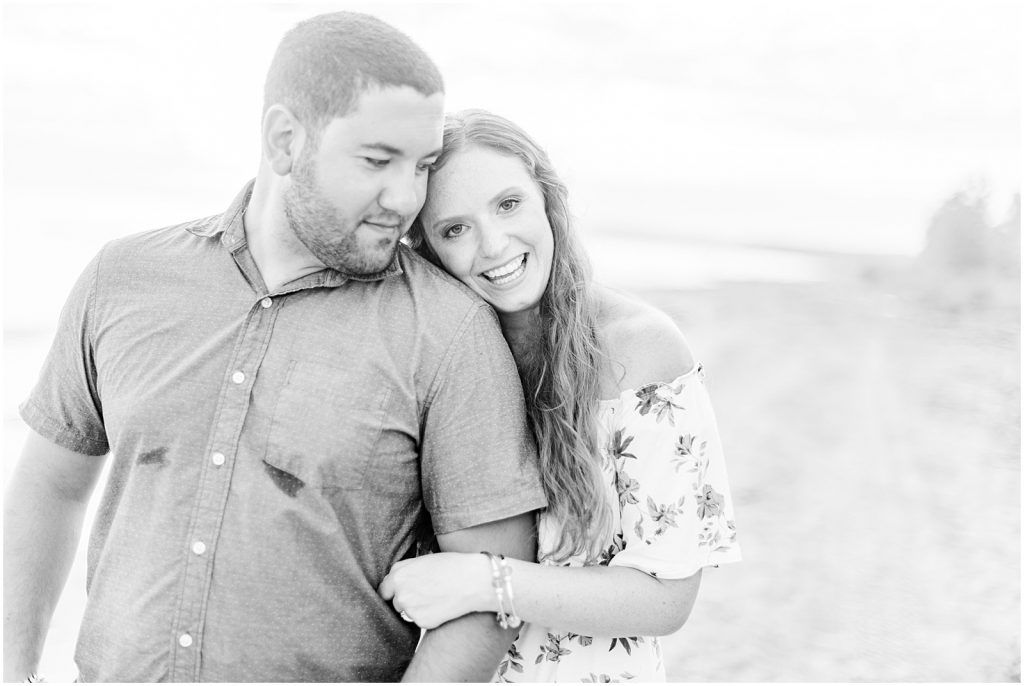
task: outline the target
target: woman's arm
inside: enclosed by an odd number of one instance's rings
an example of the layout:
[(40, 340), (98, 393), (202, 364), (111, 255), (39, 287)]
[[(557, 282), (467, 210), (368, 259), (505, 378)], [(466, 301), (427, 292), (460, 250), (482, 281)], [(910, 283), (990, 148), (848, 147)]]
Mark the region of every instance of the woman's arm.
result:
[[(491, 617), (481, 614), (463, 613), (457, 620), (424, 634), (413, 658), (403, 677), (403, 682), (482, 682), (491, 677), (514, 639), (514, 632), (503, 631)], [(452, 532), (438, 535), (438, 543), (443, 550), (456, 551), (475, 551), (484, 546), (493, 547), (511, 555), (533, 558), (535, 547), (535, 515), (529, 513)], [(463, 553), (441, 553), (441, 555), (463, 555)]]
[[(684, 579), (658, 579), (636, 569), (610, 566), (560, 567), (508, 559), (507, 564), (511, 567), (515, 608), (519, 617), (525, 621), (590, 636), (653, 636), (670, 634), (682, 626), (690, 614), (700, 585), (701, 572)], [(381, 594), (414, 619), (421, 627), (430, 628), (458, 616), (475, 611), (497, 612), (497, 596), (491, 585), (491, 566), (486, 556), (479, 554), (440, 553), (397, 563), (381, 585)]]

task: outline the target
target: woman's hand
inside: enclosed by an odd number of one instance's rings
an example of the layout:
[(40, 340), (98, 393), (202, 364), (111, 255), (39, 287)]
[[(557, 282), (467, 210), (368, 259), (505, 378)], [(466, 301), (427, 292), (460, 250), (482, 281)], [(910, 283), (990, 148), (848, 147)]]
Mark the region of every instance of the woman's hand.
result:
[(496, 598), (491, 582), (491, 567), (486, 555), (477, 554), (441, 552), (397, 562), (379, 586), (378, 592), (386, 600), (391, 600), (397, 612), (402, 612), (422, 629), (432, 629), (448, 621), (472, 612), (496, 610)]

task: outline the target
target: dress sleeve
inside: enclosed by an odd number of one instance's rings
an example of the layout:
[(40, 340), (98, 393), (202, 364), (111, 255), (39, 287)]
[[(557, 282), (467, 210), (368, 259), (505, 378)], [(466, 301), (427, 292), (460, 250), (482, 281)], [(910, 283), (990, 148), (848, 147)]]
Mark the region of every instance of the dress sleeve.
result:
[(624, 399), (610, 437), (609, 455), (614, 459), (622, 529), (621, 549), (609, 560), (609, 565), (632, 567), (661, 578), (687, 578), (704, 567), (740, 560), (741, 556), (737, 541), (732, 502), (716, 421), (703, 380), (703, 371), (700, 367), (670, 383), (648, 384)]

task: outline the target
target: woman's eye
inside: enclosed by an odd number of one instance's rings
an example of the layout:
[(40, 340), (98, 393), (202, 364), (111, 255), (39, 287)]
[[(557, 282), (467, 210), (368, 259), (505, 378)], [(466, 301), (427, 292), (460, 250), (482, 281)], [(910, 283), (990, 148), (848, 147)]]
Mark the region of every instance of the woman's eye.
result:
[(457, 224), (447, 227), (443, 232), (443, 236), (446, 238), (456, 238), (463, 234), (469, 228), (463, 224)]
[(383, 159), (367, 157), (363, 157), (370, 165), (374, 167), (381, 168), (387, 166), (390, 161), (389, 159)]
[(515, 208), (521, 201), (517, 198), (507, 198), (500, 203), (498, 207), (504, 211), (509, 211)]
[(436, 165), (435, 161), (430, 163), (423, 163), (418, 166), (418, 170), (422, 172), (431, 172), (436, 171)]

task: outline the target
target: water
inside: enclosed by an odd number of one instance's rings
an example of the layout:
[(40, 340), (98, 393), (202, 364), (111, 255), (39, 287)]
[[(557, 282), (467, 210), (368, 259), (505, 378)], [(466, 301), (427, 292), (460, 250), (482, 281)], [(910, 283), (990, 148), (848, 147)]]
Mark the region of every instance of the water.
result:
[(713, 244), (654, 236), (634, 237), (598, 233), (587, 236), (587, 249), (594, 268), (595, 280), (606, 285), (632, 291), (712, 288), (729, 282), (805, 283), (828, 280), (830, 261), (825, 257), (790, 251), (723, 244)]

